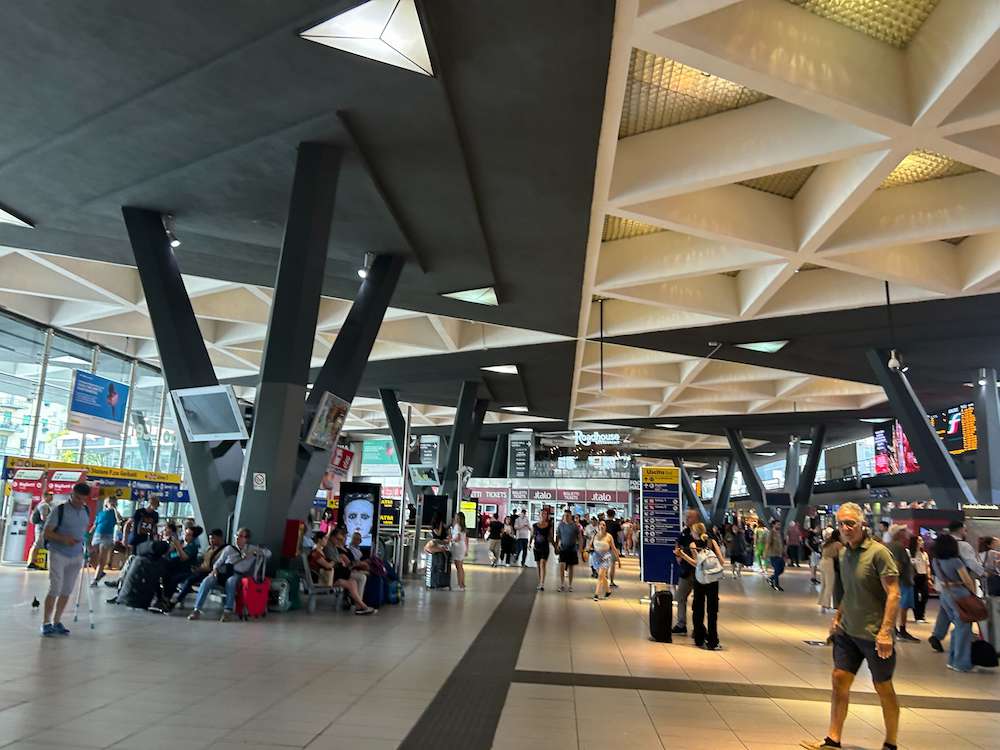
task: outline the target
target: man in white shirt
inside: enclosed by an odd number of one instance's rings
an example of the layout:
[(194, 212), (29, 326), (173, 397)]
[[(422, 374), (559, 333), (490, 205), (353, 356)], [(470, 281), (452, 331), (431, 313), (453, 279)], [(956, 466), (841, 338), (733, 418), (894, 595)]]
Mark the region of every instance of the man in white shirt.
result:
[[(970, 575), (975, 579), (981, 578), (985, 571), (977, 558), (972, 546), (966, 539), (967, 533), (964, 522), (960, 521), (953, 521), (949, 525), (946, 533), (958, 539), (958, 549), (960, 557), (970, 571)], [(928, 642), (934, 650), (940, 652), (944, 650), (941, 641), (947, 636), (950, 622), (942, 606), (938, 612), (932, 635), (928, 638)]]
[(531, 525), (526, 510), (522, 510), (520, 515), (516, 516), (514, 521), (515, 539), (515, 561), (520, 555), (521, 564), (522, 568), (526, 566), (526, 558), (531, 532)]

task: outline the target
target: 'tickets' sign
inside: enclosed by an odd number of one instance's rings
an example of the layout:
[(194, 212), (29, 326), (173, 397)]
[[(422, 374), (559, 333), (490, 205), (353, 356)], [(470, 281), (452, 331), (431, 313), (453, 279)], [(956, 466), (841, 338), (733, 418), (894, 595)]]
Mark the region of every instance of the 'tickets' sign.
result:
[(476, 487), (469, 487), (468, 492), (470, 497), (486, 502), (490, 502), (507, 501), (509, 496), (509, 488), (503, 487), (492, 488)]
[(530, 490), (526, 489), (518, 489), (512, 488), (510, 491), (510, 499), (513, 501), (525, 501), (529, 499)]
[(583, 502), (585, 494), (585, 490), (573, 489), (557, 489), (557, 499), (562, 502), (574, 503)]

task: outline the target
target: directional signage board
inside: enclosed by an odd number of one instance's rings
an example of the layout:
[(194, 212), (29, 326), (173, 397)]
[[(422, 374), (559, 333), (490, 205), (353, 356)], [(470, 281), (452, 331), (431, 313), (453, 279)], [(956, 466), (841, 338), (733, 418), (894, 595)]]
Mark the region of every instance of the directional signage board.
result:
[(683, 527), (679, 469), (675, 467), (647, 467), (641, 467), (640, 512), (641, 546), (641, 581), (648, 583), (676, 583), (678, 579), (678, 566), (674, 553), (675, 546)]

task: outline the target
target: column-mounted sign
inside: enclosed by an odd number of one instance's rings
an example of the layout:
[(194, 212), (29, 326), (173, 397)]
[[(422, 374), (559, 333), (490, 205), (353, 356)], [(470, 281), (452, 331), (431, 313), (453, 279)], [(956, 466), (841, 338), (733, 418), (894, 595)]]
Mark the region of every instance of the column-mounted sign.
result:
[(534, 449), (534, 433), (510, 433), (508, 441), (508, 478), (529, 478), (533, 467)]
[(682, 529), (680, 493), (680, 470), (676, 467), (655, 467), (643, 466), (641, 470), (640, 510), (641, 580), (647, 583), (677, 583), (678, 566), (674, 550)]
[(423, 435), (417, 436), (415, 435), (410, 437), (409, 456), (408, 460), (410, 464), (431, 466), (436, 467), (440, 467), (440, 446), (441, 438), (437, 435)]

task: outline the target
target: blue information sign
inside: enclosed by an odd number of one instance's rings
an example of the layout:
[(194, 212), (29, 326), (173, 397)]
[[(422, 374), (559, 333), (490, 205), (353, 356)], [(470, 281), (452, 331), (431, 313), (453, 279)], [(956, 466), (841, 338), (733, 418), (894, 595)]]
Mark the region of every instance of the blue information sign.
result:
[(683, 527), (681, 514), (680, 473), (676, 467), (641, 467), (640, 522), (641, 564), (641, 581), (648, 583), (677, 583), (678, 565), (674, 552), (675, 547)]

